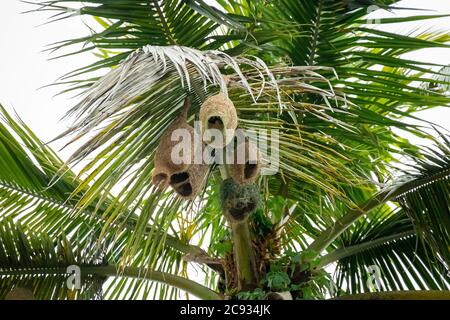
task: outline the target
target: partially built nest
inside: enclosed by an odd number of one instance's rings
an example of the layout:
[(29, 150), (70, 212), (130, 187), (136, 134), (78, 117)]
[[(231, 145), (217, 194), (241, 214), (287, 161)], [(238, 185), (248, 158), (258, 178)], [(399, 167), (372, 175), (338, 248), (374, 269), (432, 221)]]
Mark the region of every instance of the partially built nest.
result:
[(221, 199), (222, 209), (225, 215), (234, 222), (242, 222), (246, 221), (248, 217), (256, 211), (260, 204), (260, 195), (259, 188), (253, 184), (249, 184), (243, 185), (236, 182), (232, 179), (227, 179), (222, 182), (221, 189)]
[[(233, 103), (223, 92), (210, 97), (202, 104), (199, 115), (203, 137), (203, 141), (214, 148), (223, 148), (231, 142), (234, 136), (234, 130), (236, 129), (238, 121), (237, 113)], [(222, 134), (221, 139), (215, 139), (213, 129), (220, 131)]]
[(240, 184), (249, 184), (254, 183), (259, 176), (261, 171), (261, 156), (259, 150), (255, 144), (248, 140), (246, 137), (243, 142), (238, 145), (234, 151), (234, 160), (232, 164), (228, 164), (228, 168), (229, 174), (232, 179)]

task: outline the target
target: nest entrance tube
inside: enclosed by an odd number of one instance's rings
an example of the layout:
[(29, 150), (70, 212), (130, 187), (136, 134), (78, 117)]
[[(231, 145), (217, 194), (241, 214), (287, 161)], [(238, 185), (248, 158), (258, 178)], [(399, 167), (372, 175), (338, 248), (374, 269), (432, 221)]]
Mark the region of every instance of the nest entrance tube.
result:
[(209, 165), (205, 164), (192, 164), (186, 171), (175, 173), (171, 177), (170, 185), (179, 196), (185, 199), (190, 200), (194, 198), (200, 192), (204, 185), (209, 171)]
[(202, 104), (199, 115), (203, 137), (203, 141), (214, 148), (223, 148), (232, 141), (238, 120), (237, 113), (233, 103), (225, 94), (221, 93), (210, 97)]
[(172, 175), (170, 181), (171, 184), (180, 183), (185, 181), (189, 179), (189, 174), (186, 172), (180, 172), (182, 173), (177, 173)]
[[(246, 137), (241, 136), (240, 139), (235, 139), (236, 141), (240, 141), (233, 151), (233, 160), (231, 163), (227, 164), (230, 177), (238, 183), (243, 184), (250, 184), (255, 182), (260, 175), (261, 167), (261, 156), (259, 150), (255, 144), (253, 143)], [(240, 135), (241, 130), (237, 130), (237, 135)]]
[(187, 197), (187, 198), (192, 196), (193, 190), (192, 185), (188, 182), (185, 183), (174, 188), (177, 193), (181, 196), (183, 197)]
[(255, 163), (246, 162), (244, 169), (244, 179), (247, 180), (252, 179), (253, 177), (258, 175), (257, 171), (259, 170), (259, 165)]
[(248, 213), (254, 212), (256, 209), (256, 203), (250, 202), (248, 203), (244, 202), (240, 202), (242, 203), (237, 203), (235, 206), (230, 208), (229, 211), (230, 214), (234, 220), (239, 221), (245, 220), (246, 216), (247, 217)]
[(213, 116), (208, 119), (208, 125), (207, 129), (216, 129), (222, 131), (223, 131), (224, 127), (224, 124), (221, 118), (217, 116)]
[(154, 174), (152, 178), (152, 183), (156, 186), (160, 187), (162, 186), (166, 186), (168, 183), (168, 175), (165, 173), (161, 172), (161, 173)]

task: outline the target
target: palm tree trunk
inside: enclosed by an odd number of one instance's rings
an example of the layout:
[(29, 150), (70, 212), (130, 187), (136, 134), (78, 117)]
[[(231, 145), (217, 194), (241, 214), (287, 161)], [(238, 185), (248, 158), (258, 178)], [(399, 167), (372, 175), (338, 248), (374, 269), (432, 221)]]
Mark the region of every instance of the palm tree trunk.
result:
[(234, 259), (238, 282), (238, 291), (246, 291), (255, 289), (257, 285), (257, 280), (258, 278), (257, 274), (256, 261), (254, 253), (250, 231), (247, 221), (241, 222), (236, 222), (230, 221), (231, 230), (232, 230), (233, 245)]

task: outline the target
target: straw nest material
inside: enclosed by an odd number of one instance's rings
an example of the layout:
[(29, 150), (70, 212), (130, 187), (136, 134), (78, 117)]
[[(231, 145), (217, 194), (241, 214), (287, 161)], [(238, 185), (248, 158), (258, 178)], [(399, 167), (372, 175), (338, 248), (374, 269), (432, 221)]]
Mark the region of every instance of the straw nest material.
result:
[[(234, 130), (236, 129), (238, 121), (236, 110), (232, 101), (222, 93), (209, 97), (201, 106), (199, 117), (200, 119), (203, 137), (203, 141), (214, 148), (222, 148), (232, 141), (234, 134)], [(213, 131), (208, 131), (211, 129), (218, 129), (222, 134), (222, 139), (214, 139), (213, 135)]]
[(233, 163), (228, 164), (228, 169), (230, 177), (235, 181), (240, 184), (247, 184), (254, 183), (260, 174), (261, 168), (261, 156), (259, 150), (255, 144), (251, 142), (246, 138), (243, 142), (236, 146), (234, 153), (234, 159)]
[(237, 222), (241, 222), (246, 221), (247, 218), (256, 211), (260, 203), (260, 195), (259, 188), (254, 184), (240, 185), (242, 184), (237, 183), (232, 179), (227, 179), (222, 182), (221, 189), (221, 199), (222, 209), (225, 215), (230, 219)]
[(179, 196), (187, 200), (191, 200), (200, 193), (206, 181), (208, 175), (209, 167), (207, 164), (193, 164), (184, 171), (172, 174), (170, 178), (170, 185)]
[[(172, 141), (172, 133), (178, 129), (185, 129), (193, 140), (194, 134), (194, 129), (187, 122), (187, 113), (191, 104), (188, 99), (186, 99), (182, 112), (166, 130), (161, 137), (160, 141), (155, 153), (154, 160), (154, 169), (152, 179), (153, 184), (163, 188), (168, 186), (172, 175), (176, 173), (184, 172), (190, 167), (194, 155), (195, 147), (191, 140)], [(173, 148), (182, 143), (190, 144), (190, 146), (186, 145), (185, 151), (190, 147), (191, 149), (191, 155), (186, 155), (185, 159), (180, 163), (174, 163), (171, 156)]]
[(35, 300), (34, 294), (33, 293), (31, 289), (27, 288), (26, 288), (17, 287), (13, 289), (5, 296), (5, 300)]
[[(162, 136), (154, 157), (154, 170), (152, 180), (153, 184), (163, 188), (170, 185), (179, 196), (185, 199), (192, 199), (200, 192), (203, 187), (207, 177), (209, 169), (209, 165), (202, 163), (198, 164), (194, 161), (196, 151), (198, 152), (197, 148), (202, 146), (195, 146), (194, 129), (187, 122), (187, 114), (190, 107), (190, 100), (187, 98), (181, 114), (168, 128)], [(182, 159), (181, 163), (174, 163), (172, 156), (172, 152), (175, 146), (181, 150), (190, 150), (190, 154), (182, 154)], [(189, 139), (183, 139), (180, 141), (172, 141), (172, 133), (178, 129), (185, 129)], [(182, 145), (183, 142), (187, 145)]]

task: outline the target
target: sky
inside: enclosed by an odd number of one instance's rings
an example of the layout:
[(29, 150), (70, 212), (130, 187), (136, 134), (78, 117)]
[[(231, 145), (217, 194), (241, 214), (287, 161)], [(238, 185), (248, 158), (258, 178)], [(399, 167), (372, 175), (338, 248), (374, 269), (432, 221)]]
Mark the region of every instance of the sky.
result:
[[(96, 57), (91, 53), (50, 60), (57, 55), (44, 51), (49, 44), (66, 39), (78, 37), (88, 34), (88, 30), (84, 24), (86, 18), (77, 17), (55, 23), (46, 24), (49, 13), (21, 13), (33, 9), (32, 5), (15, 0), (3, 0), (0, 12), (0, 102), (10, 111), (15, 110), (19, 115), (44, 142), (49, 141), (63, 131), (70, 123), (59, 121), (65, 113), (77, 101), (68, 94), (56, 96), (63, 88), (55, 86), (39, 89), (53, 83), (61, 76), (81, 66), (96, 61)], [(401, 2), (396, 6), (405, 7), (422, 8), (439, 14), (450, 13), (450, 1), (444, 0), (406, 0)], [(442, 18), (419, 24), (415, 23), (398, 26), (385, 26), (390, 31), (402, 31), (418, 27), (450, 30), (450, 18)], [(412, 54), (408, 57), (420, 60), (431, 60), (435, 62), (450, 65), (450, 53), (444, 49), (432, 49)], [(450, 108), (422, 112), (420, 116), (446, 127), (450, 127)], [(417, 14), (413, 11), (402, 11), (391, 13), (384, 11), (377, 11), (371, 15), (375, 17)], [(59, 153), (63, 159), (67, 157), (74, 151), (72, 146)], [(58, 150), (63, 145), (63, 141), (52, 143), (52, 147)]]

